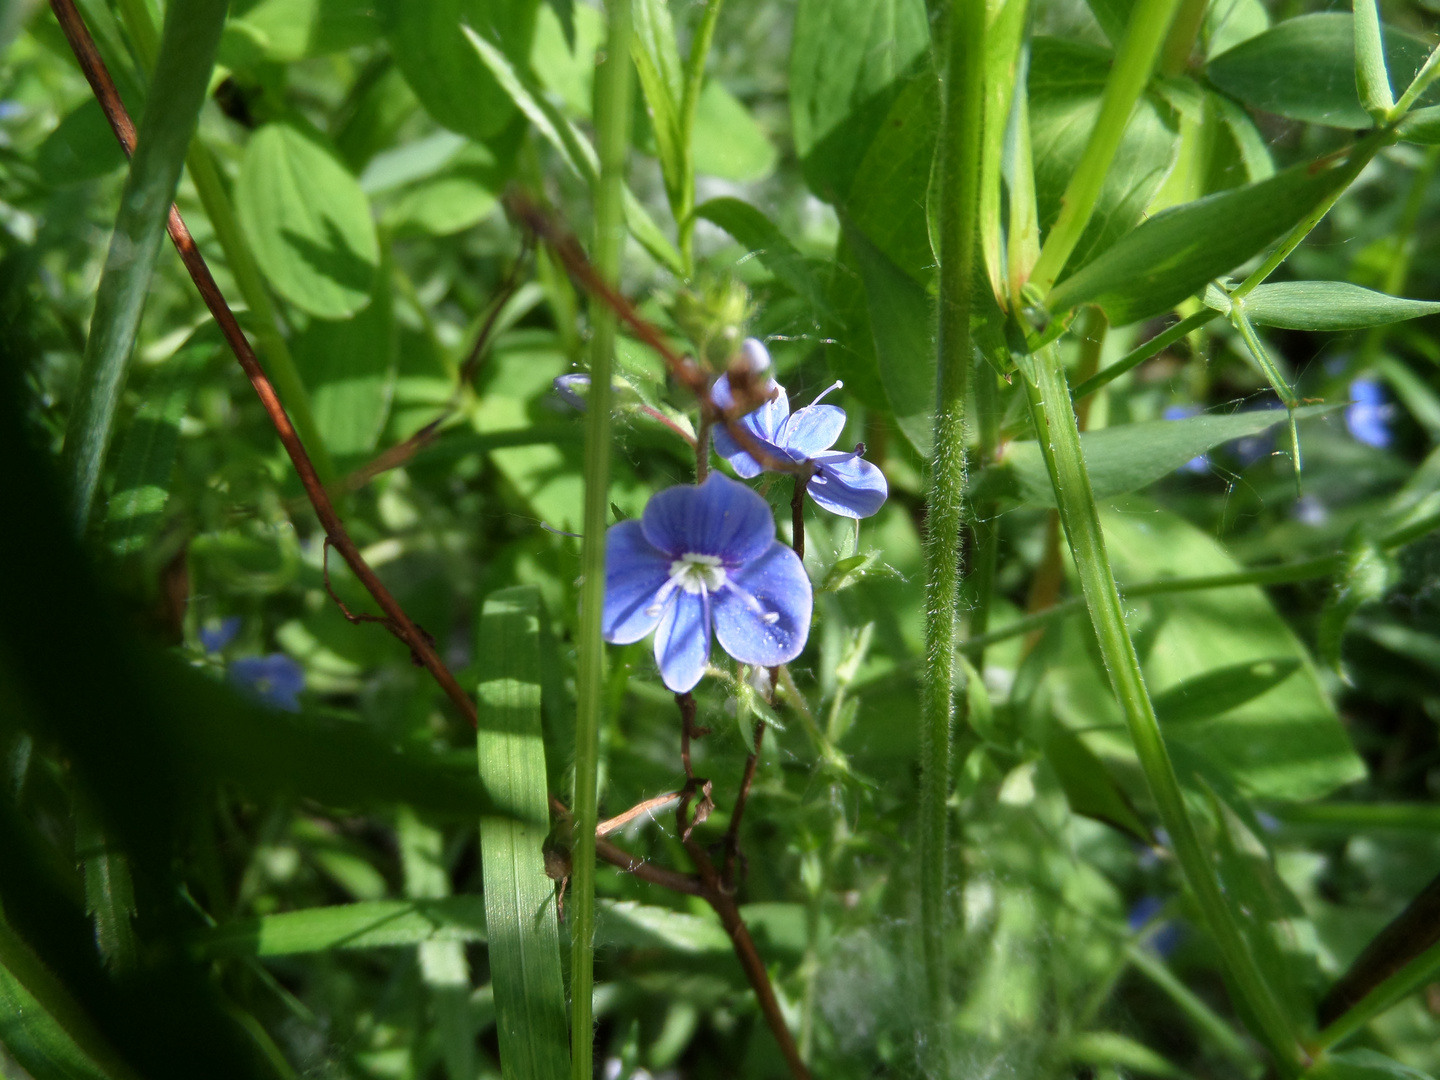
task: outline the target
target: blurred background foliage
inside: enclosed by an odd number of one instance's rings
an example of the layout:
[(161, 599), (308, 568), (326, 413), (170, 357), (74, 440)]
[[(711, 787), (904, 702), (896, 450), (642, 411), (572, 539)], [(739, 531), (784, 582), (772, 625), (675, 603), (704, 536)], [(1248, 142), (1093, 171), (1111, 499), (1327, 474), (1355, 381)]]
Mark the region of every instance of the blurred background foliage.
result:
[[(482, 894), (474, 733), (381, 625), (351, 625), (326, 593), (323, 536), (267, 419), (171, 251), (157, 260), (90, 533), (70, 536), (57, 466), (126, 168), (50, 10), (13, 0), (0, 13), (0, 283), (3, 293), (5, 631), (0, 635), (1, 877), (0, 1071), (76, 1076), (285, 1075), (466, 1079), (499, 1074), (499, 1040)], [(589, 236), (591, 95), (604, 14), (585, 0), (233, 0), (177, 204), (267, 364), (288, 352), (325, 480), (339, 481), (438, 420), (438, 433), (404, 461), (338, 496), (352, 537), (470, 691), (485, 661), (480, 606), (501, 588), (535, 586), (546, 610), (544, 732), (550, 791), (568, 799), (583, 423), (551, 383), (583, 368), (590, 302), (500, 209), (507, 184), (542, 192), (577, 236)], [(725, 356), (741, 330), (767, 341), (779, 377), (799, 402), (843, 377), (847, 445), (863, 441), (890, 481), (890, 502), (861, 526), (811, 513), (807, 563), (817, 587), (817, 622), (794, 677), (807, 705), (767, 711), (743, 685), (702, 683), (697, 771), (716, 780), (715, 837), (733, 803), (756, 709), (772, 724), (746, 820), (743, 904), (788, 1020), (817, 1077), (913, 1076), (921, 999), (914, 831), (926, 435), (927, 353), (925, 289), (934, 273), (925, 210), (934, 120), (924, 4), (727, 0), (720, 12), (694, 127), (693, 266), (674, 226), (661, 123), (637, 93), (623, 291), (678, 341), (698, 325)], [(1427, 536), (1383, 557), (1383, 570), (1339, 617), (1326, 580), (1134, 598), (1131, 622), (1174, 756), (1257, 956), (1304, 1029), (1328, 986), (1440, 870), (1439, 544)], [(1259, 1076), (1264, 1070), (1165, 847), (1086, 622), (1071, 617), (992, 646), (965, 689), (970, 719), (956, 749), (955, 981), (963, 1076)], [(1303, 398), (1349, 406), (1302, 421), (1303, 495), (1270, 429), (1220, 443), (1144, 489), (1101, 499), (1121, 585), (1348, 550), (1359, 524), (1397, 520), (1435, 490), (1440, 351), (1434, 316), (1350, 334), (1271, 329), (1270, 345)], [(703, 903), (601, 868), (596, 1053), (605, 1077), (783, 1077), (784, 1065), (718, 924)], [(1160, 80), (1130, 127), (1105, 218), (1123, 233), (1145, 212), (1245, 183), (1341, 147), (1360, 117), (1304, 114), (1317, 97), (1304, 65), (1203, 63), (1312, 8), (1298, 1), (1214, 0), (1192, 66), (1205, 95)], [(1440, 149), (1400, 142), (1382, 152), (1282, 273), (1440, 298)], [(1029, 74), (1039, 218), (1048, 228), (1097, 106), (1122, 3), (1037, 0)], [(1113, 382), (1089, 403), (1087, 428), (1270, 408), (1279, 402), (1219, 321)], [(644, 645), (609, 649), (601, 816), (679, 787), (676, 712)], [(669, 425), (691, 425), (655, 354), (624, 337), (612, 497), (615, 517), (638, 515), (651, 491), (692, 477), (693, 454)], [(1068, 591), (1046, 505), (1005, 501), (994, 629)], [(151, 0), (84, 0), (80, 7), (133, 114), (140, 116), (160, 13)], [(1440, 1071), (1440, 982), (1374, 1019), (1356, 1042), (1421, 1072)], [(73, 1061), (25, 1023), (38, 962), (63, 989), (42, 1004), (102, 1033)], [(1160, 327), (1153, 321), (1066, 339), (1076, 372), (1109, 365)], [(669, 815), (632, 823), (618, 839), (647, 860), (688, 869)], [(194, 156), (211, 158), (234, 219), (213, 219), (197, 187)], [(1382, 14), (1427, 47), (1436, 16), (1424, 3), (1393, 3)], [(223, 228), (238, 226), (259, 270), (260, 299), (223, 253)], [(332, 558), (328, 581), (351, 611), (374, 610), (355, 578)], [(706, 5), (664, 3), (685, 55)], [(1005, 433), (1025, 438), (1025, 413), (1011, 392)], [(1074, 258), (1105, 245), (1103, 220)], [(472, 24), (500, 62), (459, 34)]]

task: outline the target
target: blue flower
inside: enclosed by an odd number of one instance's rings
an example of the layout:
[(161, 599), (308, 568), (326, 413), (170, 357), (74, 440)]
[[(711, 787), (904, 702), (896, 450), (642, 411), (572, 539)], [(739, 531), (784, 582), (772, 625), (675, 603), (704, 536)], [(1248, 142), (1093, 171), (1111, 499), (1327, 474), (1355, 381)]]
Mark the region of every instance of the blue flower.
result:
[[(888, 496), (888, 485), (880, 468), (862, 459), (863, 445), (850, 453), (829, 451), (844, 429), (846, 412), (837, 406), (819, 404), (824, 395), (843, 384), (836, 382), (809, 405), (791, 413), (785, 389), (775, 384), (775, 397), (736, 421), (776, 458), (812, 463), (816, 469), (807, 486), (810, 496), (823, 508), (844, 517), (861, 518), (876, 514)], [(715, 447), (741, 477), (752, 478), (764, 469), (724, 428), (717, 426), (714, 432)], [(711, 388), (712, 401), (723, 410), (734, 406), (728, 375), (722, 375)], [(747, 338), (744, 351), (747, 358), (753, 358), (756, 350), (764, 351), (760, 342)], [(750, 359), (752, 368), (763, 370), (754, 359)]]
[(1376, 379), (1362, 376), (1351, 383), (1349, 389), (1352, 402), (1345, 409), (1345, 422), (1352, 436), (1358, 441), (1366, 445), (1382, 449), (1389, 447), (1394, 439), (1389, 425), (1393, 417), (1394, 406), (1387, 402), (1382, 386)]
[(202, 645), (206, 652), (213, 653), (219, 653), (234, 640), (241, 626), (242, 621), (239, 616), (231, 616), (221, 620), (217, 625), (209, 627), (202, 627), (199, 631), (199, 637)]
[[(1191, 405), (1177, 404), (1168, 406), (1163, 411), (1163, 419), (1169, 421), (1186, 419), (1198, 415), (1201, 411), (1197, 406)], [(1207, 474), (1210, 469), (1210, 463), (1207, 455), (1201, 454), (1191, 459), (1177, 471), (1184, 471), (1197, 474)]]
[(704, 674), (710, 655), (712, 626), (722, 648), (740, 663), (770, 667), (796, 659), (806, 644), (812, 611), (812, 588), (799, 557), (776, 539), (770, 508), (757, 493), (720, 473), (712, 473), (702, 485), (676, 485), (651, 497), (640, 519), (621, 522), (608, 530), (602, 631), (607, 641), (625, 645), (655, 633), (654, 653), (665, 685), (678, 694), (692, 689)]
[(242, 690), (267, 705), (292, 712), (299, 712), (298, 695), (305, 687), (305, 672), (300, 664), (285, 654), (276, 653), (261, 657), (248, 657), (235, 660), (229, 666), (229, 678)]

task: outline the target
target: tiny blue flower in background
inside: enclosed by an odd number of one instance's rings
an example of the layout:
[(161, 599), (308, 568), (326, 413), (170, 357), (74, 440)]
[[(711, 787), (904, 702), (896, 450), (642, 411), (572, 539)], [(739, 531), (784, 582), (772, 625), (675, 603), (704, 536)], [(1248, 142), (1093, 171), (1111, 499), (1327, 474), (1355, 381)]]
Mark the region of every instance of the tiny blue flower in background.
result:
[(553, 381), (553, 390), (566, 404), (583, 413), (586, 409), (586, 401), (578, 392), (578, 388), (583, 387), (587, 392), (590, 384), (590, 375), (582, 373), (573, 373), (555, 377)]
[(1345, 422), (1352, 436), (1358, 441), (1366, 445), (1383, 449), (1391, 445), (1393, 437), (1390, 427), (1395, 407), (1387, 401), (1381, 384), (1373, 378), (1361, 377), (1350, 383), (1349, 391), (1353, 402), (1345, 408)]
[[(1201, 411), (1197, 406), (1179, 404), (1166, 407), (1163, 412), (1163, 419), (1169, 421), (1185, 419), (1198, 415)], [(1205, 474), (1209, 472), (1210, 466), (1208, 457), (1202, 454), (1191, 459), (1177, 471), (1184, 471), (1197, 474)]]
[[(1273, 428), (1255, 434), (1232, 440), (1227, 445), (1242, 467), (1246, 467), (1271, 454), (1274, 450), (1275, 432)], [(1254, 408), (1248, 408), (1242, 411), (1272, 410), (1283, 408), (1279, 401), (1265, 401)]]
[(229, 666), (229, 677), (241, 690), (270, 706), (292, 712), (299, 712), (298, 695), (305, 687), (305, 672), (300, 664), (285, 654), (275, 653), (265, 656), (236, 659)]
[[(845, 411), (837, 406), (819, 404), (824, 395), (843, 384), (835, 383), (810, 404), (791, 413), (785, 389), (775, 384), (775, 397), (737, 421), (767, 450), (779, 458), (812, 463), (816, 469), (806, 488), (816, 503), (835, 514), (852, 518), (868, 517), (879, 511), (888, 494), (888, 485), (880, 469), (860, 456), (863, 446), (850, 453), (829, 451), (841, 434), (846, 420)], [(715, 448), (742, 477), (751, 478), (761, 473), (764, 466), (743, 449), (722, 426), (714, 431)], [(721, 409), (730, 409), (734, 404), (728, 375), (722, 375), (712, 387), (711, 397)], [(754, 352), (764, 353), (763, 344), (747, 338), (743, 351), (753, 370), (765, 370), (769, 355), (760, 366)]]
[(221, 651), (233, 641), (241, 627), (242, 619), (238, 616), (232, 616), (222, 619), (217, 625), (202, 627), (199, 632), (199, 637), (203, 648), (209, 653), (217, 653)]
[(605, 595), (601, 625), (606, 641), (629, 644), (655, 632), (654, 652), (665, 685), (677, 694), (691, 690), (702, 678), (709, 660), (712, 628), (722, 648), (740, 663), (769, 667), (794, 660), (805, 647), (812, 613), (812, 587), (798, 556), (777, 539), (769, 505), (756, 492), (722, 474), (712, 473), (702, 485), (676, 485), (651, 497), (640, 519), (621, 522), (607, 531)]
[[(1127, 922), (1131, 931), (1137, 933), (1143, 930), (1163, 912), (1164, 904), (1158, 897), (1147, 895), (1138, 900), (1127, 915)], [(1160, 957), (1168, 957), (1179, 943), (1182, 933), (1181, 927), (1175, 921), (1165, 921), (1155, 928), (1149, 939), (1149, 944)]]

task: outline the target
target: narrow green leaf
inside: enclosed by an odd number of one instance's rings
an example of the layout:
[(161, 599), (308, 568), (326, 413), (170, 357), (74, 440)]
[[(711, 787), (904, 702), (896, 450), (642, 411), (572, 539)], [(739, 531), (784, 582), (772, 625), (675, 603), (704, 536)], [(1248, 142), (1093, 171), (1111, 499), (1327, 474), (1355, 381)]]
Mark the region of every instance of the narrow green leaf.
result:
[(1007, 126), (1014, 104), (1016, 79), (1025, 68), (1020, 56), (1028, 3), (1024, 0), (1006, 0), (992, 19), (986, 41), (986, 91), (981, 180), (981, 246), (993, 293), (999, 299), (1006, 295), (1002, 249), (1001, 185)]
[(1393, 91), (1386, 65), (1381, 33), (1380, 17), (1376, 0), (1354, 0), (1353, 27), (1354, 31), (1355, 79), (1360, 103), (1375, 123), (1383, 123), (1394, 105)]
[(1078, 1063), (1094, 1066), (1120, 1066), (1126, 1075), (1150, 1076), (1184, 1080), (1187, 1074), (1160, 1054), (1130, 1037), (1116, 1032), (1094, 1031), (1076, 1035), (1069, 1041), (1069, 1052), (1072, 1059)]
[(260, 267), (277, 293), (316, 317), (334, 320), (346, 318), (368, 305), (380, 263), (379, 243), (368, 200), (359, 184), (319, 133), (300, 121), (283, 120), (266, 125), (250, 137), (236, 184), (236, 210)]
[(1303, 1075), (1303, 1080), (1433, 1080), (1429, 1075), (1386, 1056), (1376, 1051), (1367, 1049), (1358, 1049), (1343, 1053), (1322, 1056)]
[(682, 66), (677, 47), (674, 27), (667, 0), (636, 0), (634, 7), (634, 33), (631, 43), (631, 52), (652, 125), (661, 168), (672, 207), (680, 206), (684, 168), (680, 110), (682, 93)]
[(485, 140), (497, 137), (516, 116), (511, 99), (459, 32), (462, 25), (479, 33), (507, 55), (523, 61), (530, 55), (539, 0), (428, 0), (423, 4), (405, 0), (382, 0), (377, 6), (381, 23), (397, 65), (429, 114), (443, 126), (474, 139)]
[(1154, 696), (1153, 701), (1157, 717), (1164, 726), (1211, 719), (1261, 696), (1283, 683), (1301, 667), (1301, 661), (1293, 657), (1279, 656), (1273, 658), (1232, 665), (1189, 678)]
[(1343, 331), (1388, 324), (1439, 313), (1440, 303), (1394, 297), (1353, 284), (1335, 281), (1297, 281), (1260, 284), (1244, 300), (1245, 312), (1253, 323), (1290, 329), (1318, 331)]
[(1144, 844), (1155, 844), (1153, 833), (1138, 813), (1103, 763), (1077, 735), (1056, 725), (1045, 745), (1045, 757), (1058, 778), (1072, 812), (1109, 824)]
[(1402, 139), (1424, 145), (1440, 145), (1440, 106), (1431, 106), (1410, 112), (1399, 125), (1397, 130)]
[[(1203, 415), (1180, 420), (1139, 422), (1082, 434), (1080, 441), (1095, 496), (1100, 498), (1138, 490), (1163, 477), (1224, 442), (1265, 431), (1287, 419), (1281, 410), (1259, 410), (1225, 415)], [(1054, 497), (1040, 449), (1034, 441), (1011, 442), (1000, 464), (983, 470), (973, 483), (974, 497), (1005, 495), (1031, 505), (1055, 506)], [(1298, 418), (1322, 415), (1339, 406), (1314, 405), (1295, 410)]]
[(565, 993), (561, 975), (554, 883), (547, 877), (541, 848), (549, 829), (548, 791), (541, 720), (540, 597), (535, 586), (519, 586), (493, 594), (485, 602), (478, 629), (480, 677), (478, 747), (480, 777), (501, 809), (515, 818), (483, 817), (480, 826), (490, 964), (495, 991), (501, 1057), (506, 1076), (522, 1080), (564, 1080), (570, 1069)]
[(132, 555), (146, 548), (159, 529), (168, 497), (179, 437), (179, 426), (203, 369), (220, 347), (213, 334), (203, 330), (187, 342), (153, 378), (123, 440), (112, 493), (106, 505), (106, 541), (112, 552), (120, 556)]
[(97, 289), (95, 306), (66, 434), (64, 450), (65, 470), (73, 485), (74, 526), (82, 532), (88, 521), (114, 425), (114, 420), (170, 207), (213, 64), (227, 5), (226, 0), (184, 0), (168, 7), (160, 53), (137, 134), (136, 151), (122, 193), (105, 266)]
[(95, 942), (111, 972), (124, 973), (135, 966), (136, 944), (132, 921), (136, 911), (131, 874), (125, 855), (108, 844), (103, 829), (88, 806), (78, 801), (75, 816), (75, 837), (76, 859), (83, 868), (86, 908), (95, 930)]
[(379, 900), (301, 910), (229, 922), (207, 931), (195, 941), (195, 949), (206, 959), (241, 956), (273, 956), (334, 950), (416, 946), (426, 942), (484, 942), (486, 938), (484, 900), (477, 896), (450, 896), (438, 899)]
[[(1218, 88), (1254, 108), (1298, 120), (1348, 129), (1369, 128), (1374, 122), (1360, 102), (1356, 84), (1355, 29), (1351, 13), (1325, 12), (1291, 18), (1213, 58), (1206, 67), (1206, 75)], [(1424, 39), (1392, 27), (1383, 30), (1386, 65), (1398, 83), (1408, 85), (1431, 51)], [(1433, 104), (1432, 94), (1425, 94), (1421, 100)]]
[(1345, 170), (1298, 165), (1262, 182), (1222, 192), (1161, 212), (1138, 226), (1080, 271), (1061, 281), (1046, 301), (1055, 316), (1083, 303), (1098, 303), (1114, 326), (1126, 325), (1161, 313), (1253, 256), (1282, 236), (1345, 181)]

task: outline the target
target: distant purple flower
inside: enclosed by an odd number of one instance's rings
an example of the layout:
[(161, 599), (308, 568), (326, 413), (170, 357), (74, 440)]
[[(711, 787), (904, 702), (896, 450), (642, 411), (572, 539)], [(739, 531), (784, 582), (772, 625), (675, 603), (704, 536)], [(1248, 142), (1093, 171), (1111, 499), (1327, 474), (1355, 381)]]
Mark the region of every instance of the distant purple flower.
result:
[(1387, 402), (1382, 386), (1377, 380), (1369, 377), (1361, 377), (1351, 382), (1349, 390), (1353, 402), (1347, 406), (1344, 414), (1347, 427), (1353, 437), (1363, 444), (1382, 449), (1388, 448), (1394, 440), (1390, 427), (1394, 412), (1394, 406)]
[(582, 413), (586, 410), (586, 402), (577, 389), (583, 387), (588, 392), (591, 380), (589, 374), (579, 373), (574, 373), (555, 377), (552, 384), (555, 392), (564, 402)]
[(239, 616), (231, 616), (221, 620), (218, 624), (212, 627), (202, 627), (199, 632), (199, 637), (202, 645), (206, 652), (217, 653), (221, 651), (233, 641), (241, 627), (242, 621)]
[[(829, 451), (842, 432), (847, 416), (842, 408), (818, 403), (826, 394), (842, 385), (839, 381), (820, 394), (810, 405), (791, 412), (785, 390), (774, 383), (776, 396), (737, 421), (776, 458), (812, 462), (816, 469), (806, 488), (816, 503), (835, 514), (852, 518), (868, 517), (879, 511), (888, 494), (888, 485), (880, 468), (862, 458), (863, 446), (850, 453)], [(758, 476), (765, 468), (733, 439), (722, 426), (714, 431), (715, 448), (743, 478)], [(713, 385), (711, 395), (716, 405), (728, 410), (734, 403), (728, 375), (722, 375)], [(764, 351), (760, 342), (747, 338), (744, 351), (754, 370), (758, 362), (755, 351)]]
[(305, 672), (300, 664), (286, 654), (274, 653), (266, 656), (241, 658), (229, 663), (229, 678), (242, 690), (267, 705), (291, 712), (299, 712), (298, 695), (305, 687)]
[(602, 627), (605, 640), (620, 644), (635, 642), (654, 632), (656, 658), (665, 686), (678, 693), (692, 689), (703, 676), (710, 656), (712, 626), (722, 648), (741, 663), (771, 667), (795, 659), (805, 647), (812, 611), (812, 587), (798, 556), (775, 538), (775, 524), (766, 501), (744, 485), (713, 471), (702, 485), (674, 485), (651, 498), (640, 519), (623, 521), (608, 530)]
[[(1127, 915), (1127, 923), (1132, 932), (1139, 933), (1149, 927), (1163, 912), (1164, 904), (1158, 897), (1147, 895), (1138, 900)], [(1154, 928), (1149, 939), (1149, 943), (1155, 952), (1162, 957), (1169, 956), (1177, 946), (1182, 936), (1182, 929), (1176, 921), (1164, 921)]]
[[(1200, 414), (1199, 406), (1177, 404), (1165, 407), (1162, 415), (1164, 420), (1169, 421), (1187, 419)], [(1198, 474), (1208, 474), (1210, 467), (1208, 456), (1201, 454), (1191, 459), (1177, 471), (1183, 471)]]

